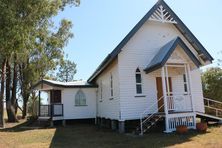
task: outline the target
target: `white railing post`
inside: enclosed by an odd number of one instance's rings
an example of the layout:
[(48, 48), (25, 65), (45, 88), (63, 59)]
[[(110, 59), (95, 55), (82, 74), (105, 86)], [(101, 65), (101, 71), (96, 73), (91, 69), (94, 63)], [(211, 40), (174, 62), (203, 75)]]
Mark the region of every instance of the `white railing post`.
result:
[(163, 67), (162, 68), (161, 74), (162, 78), (162, 84), (163, 94), (164, 98), (163, 96), (164, 101), (164, 105), (165, 117), (165, 121), (166, 131), (164, 132), (168, 132), (169, 131), (168, 116), (168, 106), (167, 101), (166, 88), (165, 73), (165, 66)]
[(170, 96), (170, 90), (169, 79), (168, 72), (168, 68), (169, 67), (165, 66), (166, 80), (167, 92), (167, 96)]

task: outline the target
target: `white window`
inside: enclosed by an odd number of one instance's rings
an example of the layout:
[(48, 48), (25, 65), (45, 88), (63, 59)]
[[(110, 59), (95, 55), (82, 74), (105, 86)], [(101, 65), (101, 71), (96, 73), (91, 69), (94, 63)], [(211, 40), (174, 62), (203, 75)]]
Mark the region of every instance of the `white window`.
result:
[(110, 95), (112, 99), (113, 97), (113, 77), (111, 73), (110, 78)]
[(86, 97), (83, 91), (81, 90), (80, 90), (76, 93), (75, 98), (75, 106), (86, 106)]
[(103, 85), (101, 80), (100, 83), (100, 102), (102, 102), (103, 96), (103, 86), (101, 85)]
[(187, 93), (188, 91), (188, 84), (186, 74), (183, 75), (184, 88), (184, 92)]
[(136, 71), (135, 75), (136, 83), (136, 93), (138, 94), (142, 94), (142, 78), (141, 73), (139, 68), (137, 68)]

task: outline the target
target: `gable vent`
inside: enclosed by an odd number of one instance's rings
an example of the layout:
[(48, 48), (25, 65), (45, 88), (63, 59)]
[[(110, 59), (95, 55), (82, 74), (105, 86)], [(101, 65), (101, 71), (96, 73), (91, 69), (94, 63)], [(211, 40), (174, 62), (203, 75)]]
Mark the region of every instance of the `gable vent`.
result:
[(170, 14), (170, 13), (166, 11), (166, 10), (161, 4), (154, 13), (150, 16), (149, 20), (154, 21), (156, 21), (164, 23), (168, 23), (177, 24), (177, 23), (174, 19)]

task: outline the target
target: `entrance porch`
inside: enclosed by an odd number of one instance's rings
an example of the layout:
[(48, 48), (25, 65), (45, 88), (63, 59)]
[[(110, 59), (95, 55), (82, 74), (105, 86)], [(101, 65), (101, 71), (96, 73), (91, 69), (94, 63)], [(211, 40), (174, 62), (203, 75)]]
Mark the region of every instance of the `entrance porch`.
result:
[(167, 64), (164, 66), (155, 73), (157, 74), (156, 81), (157, 98), (158, 106), (158, 112), (163, 112), (167, 114), (180, 113), (188, 112), (192, 112), (194, 111), (193, 100), (191, 89), (192, 88), (191, 83), (192, 79), (190, 73), (190, 68), (189, 64)]
[[(57, 90), (52, 89), (48, 90), (39, 90), (39, 107), (38, 111), (39, 119), (49, 119), (53, 121), (54, 120), (62, 120), (63, 118), (63, 111), (64, 113), (63, 104), (61, 102), (61, 90)], [(43, 99), (44, 97), (44, 101)]]
[[(163, 96), (162, 97), (163, 102), (162, 106), (164, 107), (165, 119), (165, 132), (170, 132), (175, 131), (177, 126), (182, 125), (195, 129), (196, 121), (196, 117), (193, 98), (192, 91), (191, 92), (192, 86), (192, 80), (190, 72), (190, 65), (185, 63), (183, 64), (171, 64), (167, 63), (161, 69), (162, 91)], [(158, 89), (158, 82), (157, 84), (157, 91)], [(160, 105), (159, 107), (158, 105), (158, 111), (159, 109)], [(157, 101), (159, 102), (161, 99)], [(176, 85), (174, 86), (171, 85)]]
[[(191, 90), (192, 88), (191, 82), (192, 80), (190, 72), (190, 65), (187, 63), (174, 64), (172, 63), (166, 63), (163, 67), (156, 70), (151, 75), (155, 76), (156, 81), (157, 99), (156, 103), (152, 105), (146, 110), (142, 113), (140, 118), (141, 122), (141, 135), (146, 130), (143, 128), (149, 128), (159, 120), (163, 117), (165, 118), (165, 132), (170, 132), (175, 131), (177, 126), (181, 125), (185, 125), (189, 128), (195, 129), (196, 121), (196, 117), (192, 92)], [(154, 112), (150, 114), (148, 112), (151, 108)]]
[[(194, 81), (192, 80), (191, 71), (198, 69), (201, 64), (201, 62), (179, 37), (177, 37), (166, 44), (162, 47), (160, 49), (144, 70), (148, 74), (156, 79), (157, 101), (142, 113), (140, 119), (140, 130), (142, 135), (144, 131), (145, 132), (155, 124), (160, 118), (160, 114), (164, 115), (165, 119), (165, 132), (170, 132), (175, 131), (177, 126), (182, 125), (195, 129), (196, 121), (196, 114), (194, 104), (194, 96), (196, 96), (191, 89), (194, 89), (192, 85)], [(148, 114), (148, 110), (154, 110), (154, 113)], [(196, 86), (200, 87), (201, 84), (197, 84)]]

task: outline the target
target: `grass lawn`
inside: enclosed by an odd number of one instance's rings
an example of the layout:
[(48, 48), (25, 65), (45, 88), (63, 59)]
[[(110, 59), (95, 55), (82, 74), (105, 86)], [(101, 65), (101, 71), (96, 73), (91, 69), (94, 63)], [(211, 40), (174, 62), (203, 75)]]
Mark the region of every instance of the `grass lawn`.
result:
[(132, 136), (133, 135), (119, 134), (107, 129), (100, 129), (93, 125), (87, 124), (79, 124), (69, 125), (66, 127), (62, 127), (43, 129), (37, 129), (23, 128), (24, 120), (17, 124), (13, 128), (11, 124), (7, 129), (0, 129), (0, 148), (15, 147), (33, 147), (31, 148), (40, 147), (79, 147), (83, 148), (87, 147), (102, 148), (109, 148), (113, 147), (118, 148), (126, 147), (130, 148), (161, 147), (222, 147), (222, 127), (217, 126), (215, 127), (210, 127), (207, 132), (208, 133), (202, 134), (198, 133), (195, 131), (191, 131), (184, 135), (179, 135), (175, 133), (170, 134), (158, 133), (151, 133), (147, 134), (142, 137)]

